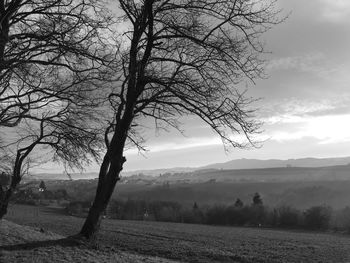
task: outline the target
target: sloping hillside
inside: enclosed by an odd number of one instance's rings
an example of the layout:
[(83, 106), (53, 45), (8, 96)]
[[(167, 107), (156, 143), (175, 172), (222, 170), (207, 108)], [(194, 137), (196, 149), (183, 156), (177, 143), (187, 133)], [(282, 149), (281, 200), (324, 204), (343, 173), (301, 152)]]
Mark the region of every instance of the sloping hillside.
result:
[(0, 262), (4, 263), (9, 262), (14, 263), (21, 262), (25, 263), (58, 262), (99, 262), (159, 262), (175, 262), (165, 259), (156, 257), (141, 255), (120, 251), (115, 249), (109, 250), (94, 249), (76, 241), (71, 238), (66, 238), (60, 235), (42, 229), (37, 229), (32, 227), (19, 225), (6, 220), (0, 220)]

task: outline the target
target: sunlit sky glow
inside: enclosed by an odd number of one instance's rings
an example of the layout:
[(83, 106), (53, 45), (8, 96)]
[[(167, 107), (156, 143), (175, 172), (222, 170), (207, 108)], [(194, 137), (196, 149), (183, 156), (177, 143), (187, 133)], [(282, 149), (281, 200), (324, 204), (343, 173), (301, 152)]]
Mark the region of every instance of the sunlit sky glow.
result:
[[(125, 170), (153, 169), (160, 168), (198, 166), (240, 158), (279, 159), (310, 157), (327, 157), (350, 156), (350, 36), (349, 32), (350, 24), (350, 0), (314, 0), (310, 1), (296, 0), (280, 0), (279, 5), (286, 13), (290, 13), (289, 18), (282, 24), (277, 26), (265, 35), (266, 48), (272, 52), (268, 57), (270, 61), (267, 70), (269, 78), (257, 81), (255, 85), (248, 83), (249, 88), (248, 94), (256, 98), (263, 98), (255, 105), (260, 109), (258, 115), (265, 123), (263, 128), (264, 132), (259, 139), (265, 140), (261, 148), (246, 150), (231, 149), (228, 153), (224, 150), (221, 140), (206, 126), (195, 118), (190, 118), (183, 121), (184, 136), (175, 131), (157, 133), (151, 130), (146, 134), (148, 152), (141, 155), (134, 149), (128, 150), (126, 155), (127, 159)], [(86, 171), (98, 171), (98, 166), (93, 165)], [(62, 171), (57, 168), (46, 167), (45, 172), (51, 169)]]

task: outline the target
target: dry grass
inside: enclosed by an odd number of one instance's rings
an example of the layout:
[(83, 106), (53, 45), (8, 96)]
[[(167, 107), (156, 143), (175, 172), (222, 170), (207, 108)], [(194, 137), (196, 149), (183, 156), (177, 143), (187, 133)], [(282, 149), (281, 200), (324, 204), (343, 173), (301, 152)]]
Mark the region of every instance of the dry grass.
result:
[(19, 225), (3, 219), (0, 223), (0, 262), (3, 263), (31, 262), (36, 263), (46, 262), (50, 263), (55, 262), (84, 262), (89, 263), (96, 262), (131, 262), (173, 262), (169, 260), (156, 257), (141, 255), (110, 249), (105, 250), (101, 249), (94, 249), (90, 246), (71, 238), (66, 238), (60, 235), (40, 229), (36, 229), (32, 227)]
[[(88, 259), (84, 258), (84, 262), (92, 262), (95, 254), (99, 262), (109, 262), (108, 256), (112, 255), (122, 257), (115, 262), (135, 262), (139, 259), (143, 262), (152, 262), (166, 258), (188, 262), (214, 262), (269, 263), (278, 262), (299, 263), (303, 262), (312, 263), (333, 263), (350, 262), (350, 237), (345, 235), (339, 235), (327, 233), (319, 233), (295, 231), (286, 231), (252, 228), (222, 227), (154, 222), (132, 221), (104, 220), (100, 237), (101, 249), (97, 250), (85, 250), (81, 247), (65, 247), (55, 246), (67, 259), (77, 263), (75, 256), (86, 253)], [(7, 217), (16, 222), (38, 228), (43, 228), (65, 236), (78, 233), (84, 219), (72, 217), (56, 213), (60, 211), (53, 209), (23, 206), (15, 206)], [(51, 256), (50, 252), (39, 246), (28, 250), (17, 250), (17, 254), (28, 253), (28, 258), (35, 253), (35, 249), (44, 254), (42, 258)], [(128, 257), (133, 256), (137, 258), (130, 261)]]

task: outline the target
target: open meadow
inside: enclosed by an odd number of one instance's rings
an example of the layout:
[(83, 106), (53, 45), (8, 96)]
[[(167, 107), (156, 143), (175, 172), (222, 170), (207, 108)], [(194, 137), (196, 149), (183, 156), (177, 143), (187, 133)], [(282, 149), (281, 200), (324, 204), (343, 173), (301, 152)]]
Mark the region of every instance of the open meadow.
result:
[[(152, 262), (153, 256), (164, 260), (169, 259), (184, 262), (269, 262), (338, 262), (350, 262), (350, 236), (337, 234), (294, 231), (286, 231), (254, 228), (223, 227), (186, 224), (140, 221), (125, 221), (104, 219), (102, 223), (102, 230), (99, 239), (101, 245), (98, 249), (105, 253), (131, 253), (141, 257), (149, 258), (147, 262)], [(78, 233), (84, 219), (65, 215), (62, 209), (57, 208), (26, 206), (22, 205), (13, 205), (5, 218), (10, 221), (48, 231), (64, 236), (67, 236)], [(27, 249), (32, 250), (40, 250), (42, 245), (34, 246), (29, 245)], [(11, 247), (1, 243), (0, 250), (6, 251)], [(10, 252), (15, 254), (16, 250), (12, 247)]]

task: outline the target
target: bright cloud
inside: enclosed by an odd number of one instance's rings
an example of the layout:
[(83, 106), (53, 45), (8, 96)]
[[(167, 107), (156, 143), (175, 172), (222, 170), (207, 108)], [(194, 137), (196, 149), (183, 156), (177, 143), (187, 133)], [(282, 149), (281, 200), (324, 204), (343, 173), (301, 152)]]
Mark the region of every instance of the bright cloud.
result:
[(316, 101), (309, 99), (300, 100), (296, 99), (291, 99), (276, 103), (266, 110), (266, 116), (264, 120), (266, 125), (266, 134), (273, 140), (280, 142), (298, 140), (305, 138), (313, 138), (324, 144), (350, 141), (350, 98), (346, 96), (323, 99)]
[[(193, 137), (189, 138), (184, 136), (181, 141), (172, 139), (171, 142), (154, 143), (150, 143), (146, 148), (150, 154), (162, 152), (182, 150), (214, 146), (223, 146), (223, 142), (218, 135), (214, 135), (210, 137)], [(238, 134), (230, 136), (230, 139), (241, 144), (249, 144), (248, 139), (243, 135)], [(268, 135), (257, 134), (251, 137), (251, 141), (258, 143), (266, 140), (269, 138)], [(139, 152), (136, 148), (132, 148), (127, 151), (128, 154), (139, 154)]]
[(300, 99), (292, 98), (284, 99), (275, 103), (271, 103), (267, 106), (263, 107), (261, 113), (264, 117), (263, 121), (269, 125), (279, 123), (296, 123), (301, 122), (303, 117), (308, 116), (317, 116), (338, 115), (342, 115), (350, 113), (350, 94), (339, 94), (339, 95), (331, 97), (318, 100), (308, 99)]
[(299, 117), (298, 121), (299, 123), (294, 125), (294, 128), (288, 131), (284, 130), (275, 130), (270, 133), (270, 138), (277, 141), (281, 142), (286, 141), (297, 140), (310, 137), (318, 140), (320, 144), (325, 144), (345, 142), (350, 142), (350, 114), (345, 115), (335, 115), (312, 117)]
[[(162, 152), (166, 151), (181, 150), (192, 148), (211, 146), (216, 145), (220, 145), (222, 144), (222, 140), (218, 137), (204, 137), (188, 138), (184, 137), (181, 141), (175, 142), (167, 142), (159, 144), (150, 144), (147, 148), (151, 154), (152, 153)], [(138, 150), (133, 148), (127, 151), (128, 154), (138, 154)]]

